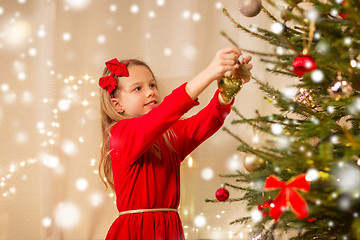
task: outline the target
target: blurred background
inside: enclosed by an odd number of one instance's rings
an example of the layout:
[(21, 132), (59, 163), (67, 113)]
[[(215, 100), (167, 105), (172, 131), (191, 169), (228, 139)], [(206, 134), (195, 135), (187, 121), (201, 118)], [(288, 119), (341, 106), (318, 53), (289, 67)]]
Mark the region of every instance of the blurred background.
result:
[[(219, 33), (224, 30), (241, 48), (260, 51), (274, 50), (237, 29), (221, 11), (225, 7), (233, 17), (245, 26), (266, 26), (269, 22), (262, 13), (253, 18), (247, 18), (238, 12), (238, 0), (185, 0), (179, 1), (157, 0), (0, 0), (0, 127), (1, 131), (0, 192), (0, 239), (22, 240), (49, 239), (104, 239), (110, 226), (118, 215), (113, 192), (105, 188), (98, 175), (100, 135), (98, 80), (108, 59), (138, 58), (147, 62), (153, 70), (158, 80), (162, 98), (176, 87), (189, 80), (209, 64), (217, 50), (233, 45)], [(233, 173), (237, 170), (244, 170), (243, 160), (246, 156), (236, 150), (238, 141), (225, 132), (220, 130), (197, 149), (182, 163), (181, 178), (181, 200), (180, 213), (187, 239), (246, 239), (252, 226), (228, 225), (232, 220), (248, 214), (246, 206), (235, 203), (205, 203), (206, 198), (213, 199), (224, 180), (217, 175)], [(256, 108), (265, 114), (274, 110), (265, 102), (257, 85), (252, 81), (246, 84), (236, 99), (235, 105), (244, 116), (254, 116)], [(251, 129), (230, 124), (235, 115), (232, 111), (224, 124), (250, 144), (262, 140)], [(200, 104), (185, 116), (191, 116), (207, 104), (217, 87), (214, 82), (199, 98)], [(273, 81), (265, 71), (266, 66), (253, 56), (253, 74), (259, 79)], [(230, 191), (230, 198), (241, 197), (241, 192)]]

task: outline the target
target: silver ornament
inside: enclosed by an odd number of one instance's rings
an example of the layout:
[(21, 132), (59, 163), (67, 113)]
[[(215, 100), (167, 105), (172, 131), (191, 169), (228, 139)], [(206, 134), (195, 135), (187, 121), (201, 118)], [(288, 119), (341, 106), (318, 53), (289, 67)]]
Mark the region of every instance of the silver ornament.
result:
[(249, 17), (253, 17), (257, 15), (258, 15), (262, 8), (262, 5), (261, 0), (239, 0), (238, 8), (239, 10), (244, 16)]

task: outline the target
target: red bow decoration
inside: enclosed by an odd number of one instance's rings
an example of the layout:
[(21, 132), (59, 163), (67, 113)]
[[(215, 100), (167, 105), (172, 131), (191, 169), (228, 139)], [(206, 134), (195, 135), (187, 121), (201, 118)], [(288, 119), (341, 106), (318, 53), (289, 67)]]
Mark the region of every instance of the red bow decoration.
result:
[(301, 174), (293, 178), (286, 182), (283, 182), (273, 175), (271, 175), (266, 179), (265, 183), (264, 190), (268, 190), (281, 189), (280, 193), (278, 195), (274, 201), (270, 205), (270, 216), (277, 221), (278, 219), (285, 210), (289, 203), (296, 216), (300, 219), (306, 218), (309, 214), (307, 204), (305, 200), (298, 192), (294, 190), (294, 188), (300, 190), (307, 192), (310, 190), (310, 182), (305, 179), (306, 174)]
[(118, 60), (115, 58), (111, 60), (106, 62), (105, 64), (108, 69), (111, 73), (110, 76), (101, 77), (99, 80), (99, 86), (103, 89), (107, 90), (109, 94), (113, 97), (112, 92), (118, 87), (117, 82), (114, 76), (121, 77), (119, 76), (128, 77), (129, 73), (125, 62), (120, 64)]

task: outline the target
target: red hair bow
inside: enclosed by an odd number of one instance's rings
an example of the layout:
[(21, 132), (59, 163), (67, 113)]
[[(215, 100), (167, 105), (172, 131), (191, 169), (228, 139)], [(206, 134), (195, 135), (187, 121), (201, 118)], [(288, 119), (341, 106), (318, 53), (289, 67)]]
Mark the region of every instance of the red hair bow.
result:
[(301, 174), (293, 178), (286, 182), (283, 182), (273, 175), (271, 175), (266, 179), (264, 189), (267, 190), (281, 189), (280, 192), (274, 201), (270, 205), (270, 216), (277, 221), (277, 220), (285, 210), (288, 205), (290, 205), (292, 209), (296, 216), (300, 219), (304, 219), (309, 215), (308, 210), (307, 204), (304, 198), (293, 188), (298, 189), (307, 192), (310, 190), (310, 182), (305, 179), (306, 174)]
[(121, 77), (121, 76), (126, 77), (130, 76), (125, 62), (120, 64), (118, 60), (115, 58), (111, 60), (106, 62), (105, 64), (108, 69), (111, 73), (110, 76), (101, 77), (99, 80), (99, 86), (103, 89), (107, 90), (109, 94), (113, 97), (113, 91), (118, 87), (117, 82), (114, 76)]

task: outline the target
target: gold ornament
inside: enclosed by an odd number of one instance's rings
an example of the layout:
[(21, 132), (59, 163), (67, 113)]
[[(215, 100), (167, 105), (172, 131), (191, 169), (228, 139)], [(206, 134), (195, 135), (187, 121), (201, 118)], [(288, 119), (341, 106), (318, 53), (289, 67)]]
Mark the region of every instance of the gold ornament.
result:
[(243, 163), (246, 170), (250, 172), (261, 170), (265, 169), (266, 164), (265, 160), (255, 155), (245, 156)]
[(230, 102), (233, 98), (241, 89), (243, 85), (242, 81), (239, 77), (238, 79), (235, 74), (231, 74), (230, 76), (225, 74), (223, 78), (219, 81), (218, 80), (218, 85), (219, 91), (222, 97), (226, 102)]
[(314, 101), (312, 96), (311, 94), (312, 90), (309, 90), (305, 88), (300, 88), (296, 94), (295, 96), (295, 100), (300, 103), (301, 103), (311, 108), (315, 107)]

